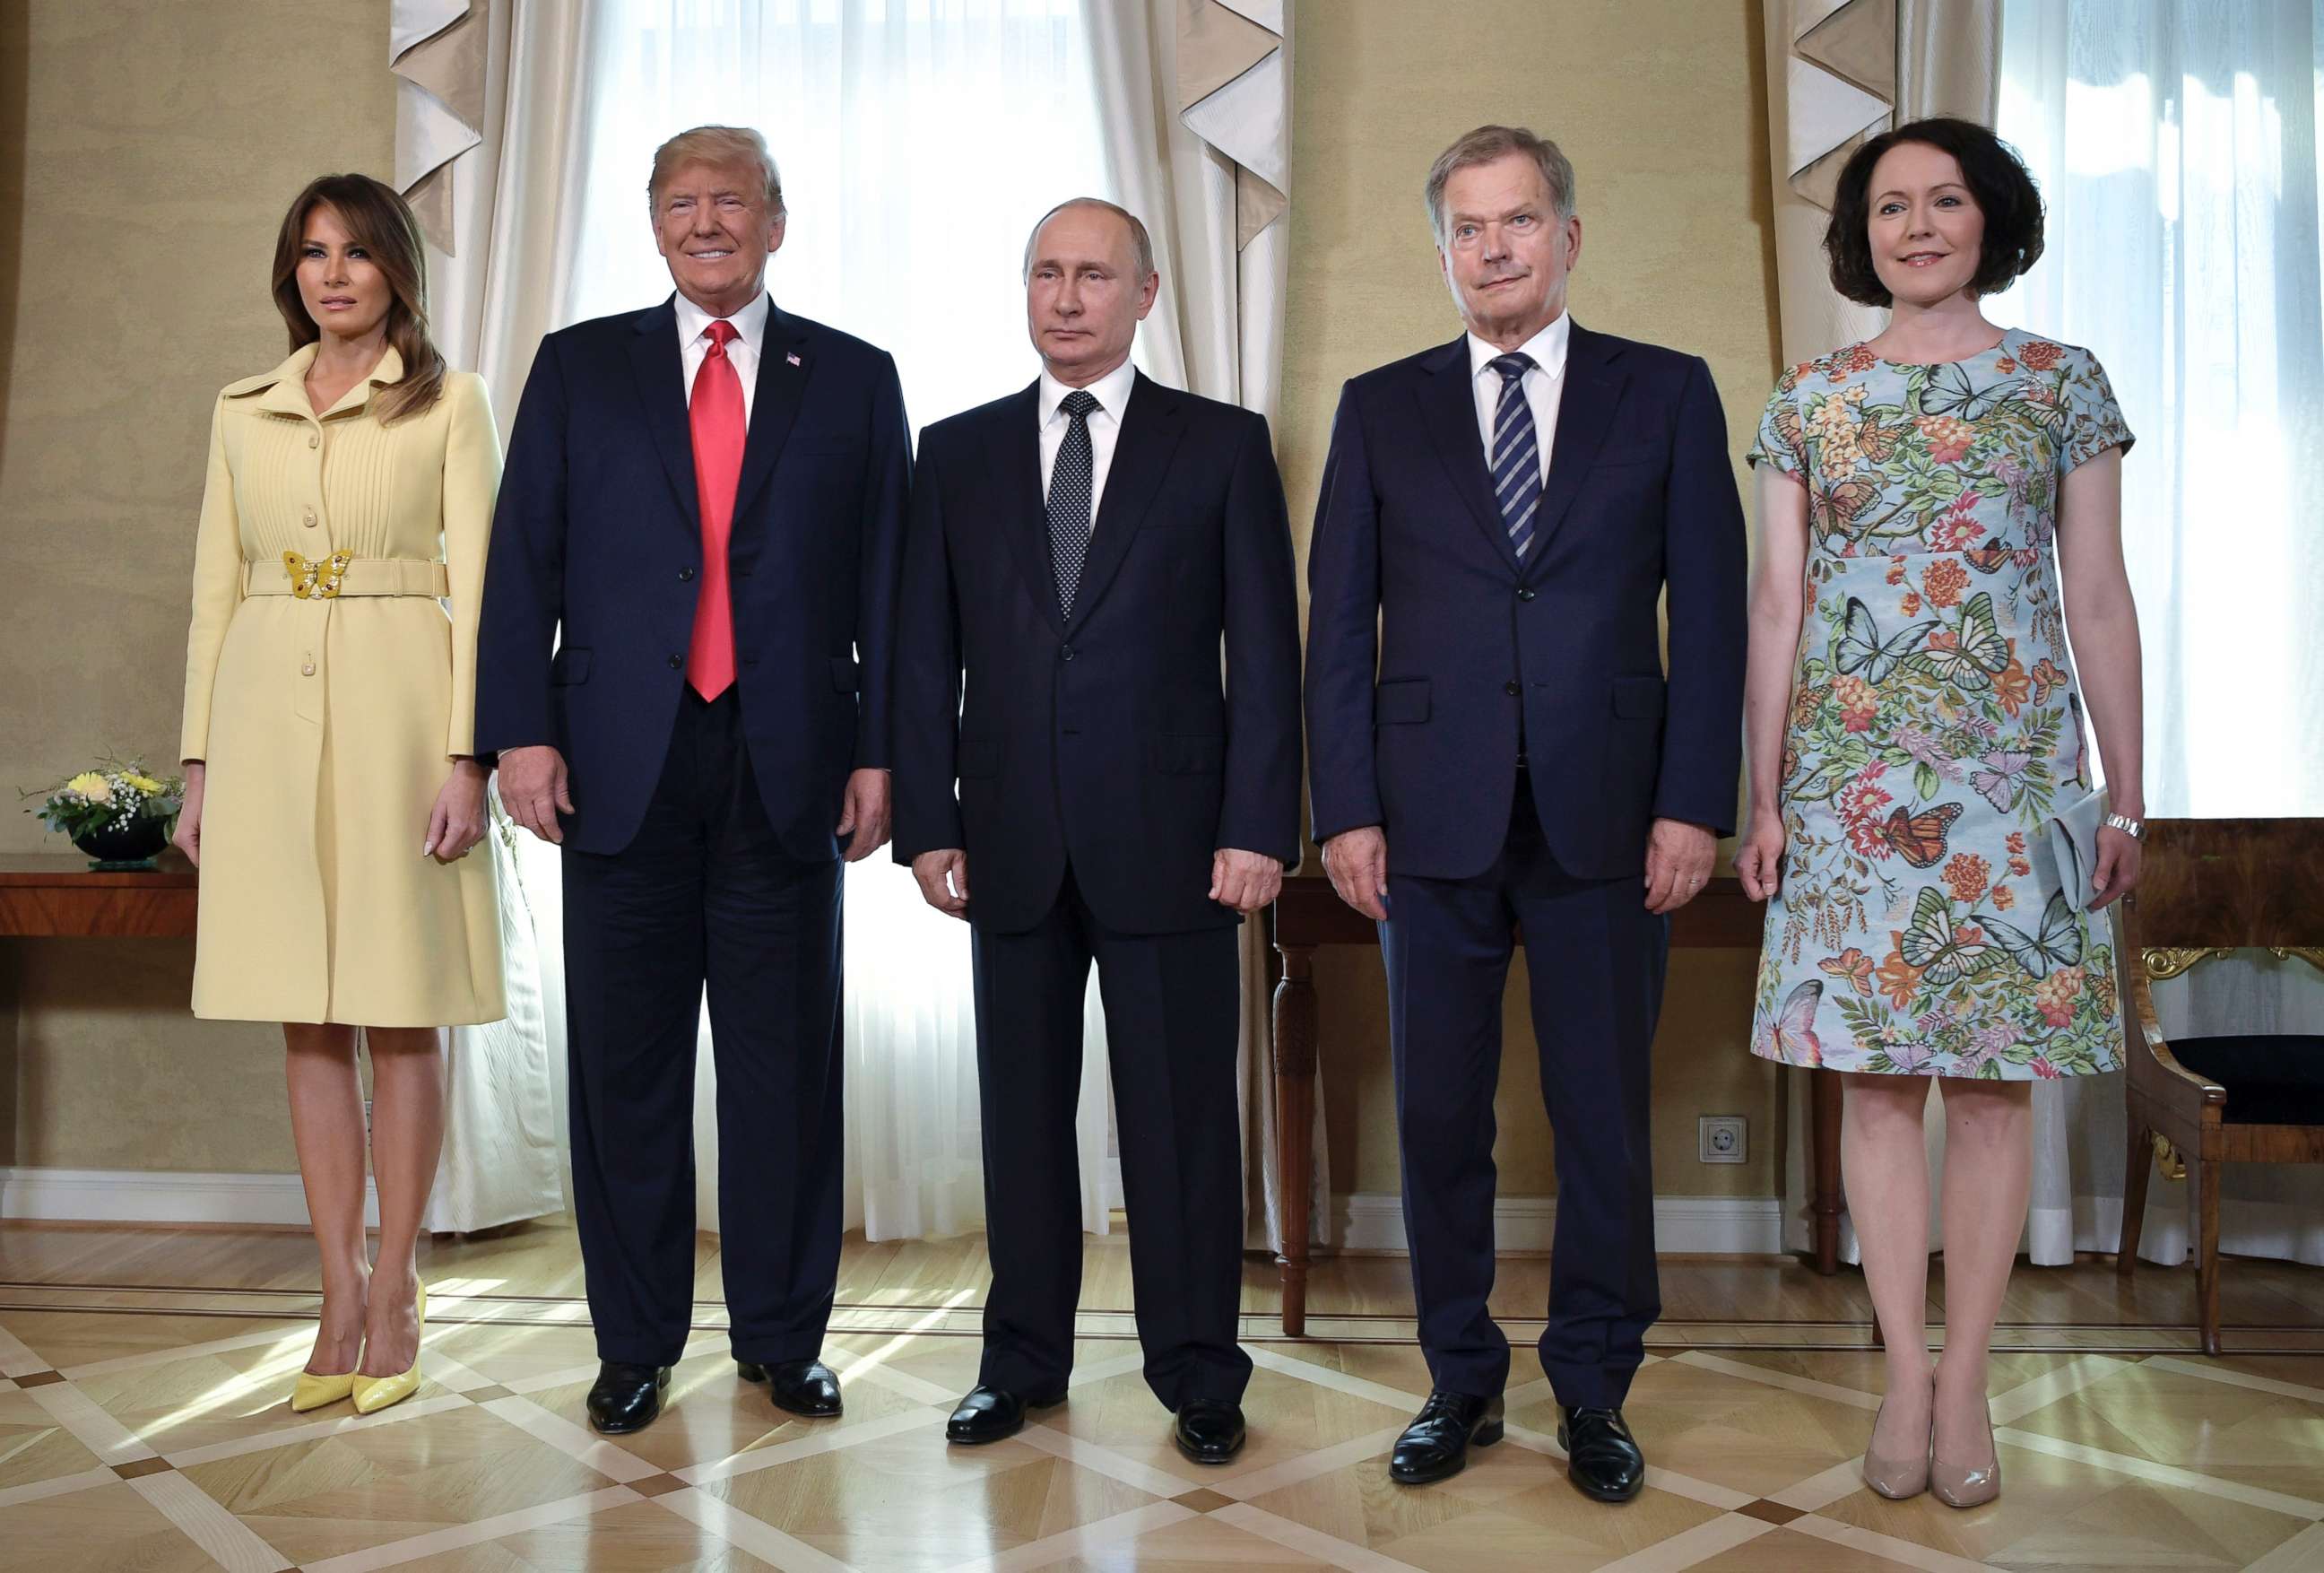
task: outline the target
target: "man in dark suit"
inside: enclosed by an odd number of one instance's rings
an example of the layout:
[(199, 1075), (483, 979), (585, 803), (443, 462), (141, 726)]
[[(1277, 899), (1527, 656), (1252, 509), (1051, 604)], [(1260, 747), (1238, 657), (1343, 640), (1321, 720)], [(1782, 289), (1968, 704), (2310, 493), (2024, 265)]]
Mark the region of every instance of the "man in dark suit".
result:
[[(1513, 924), (1525, 936), (1544, 1096), (1554, 1127), (1558, 1189), (1551, 1299), (1539, 1352), (1562, 1407), (1571, 1478), (1603, 1501), (1636, 1495), (1645, 1464), (1619, 1411), (1658, 1306), (1649, 1161), (1649, 1055), (1663, 982), (1668, 914), (1703, 885), (1737, 802), (1745, 642), (1743, 527), (1718, 397), (1701, 359), (1585, 330), (1565, 315), (1566, 281), (1582, 241), (1571, 165), (1554, 145), (1523, 130), (1487, 125), (1438, 158), (1425, 190), (1443, 268), (1468, 330), (1462, 338), (1351, 379), (1337, 412), (1313, 539), (1306, 699), (1314, 833), (1342, 898), (1379, 921), (1389, 991), (1407, 1240), (1433, 1396), (1396, 1446), (1390, 1473), (1406, 1484), (1443, 1478), (1499, 1434), (1509, 1345), (1486, 1309), (1494, 1276), (1492, 1113)], [(1669, 672), (1664, 673), (1656, 602), (1668, 588)]]
[(562, 847), (575, 1207), (602, 1367), (587, 1411), (600, 1431), (632, 1432), (654, 1420), (690, 1325), (694, 1275), (693, 1070), (706, 983), (718, 1074), (722, 1263), (737, 1364), (791, 1413), (838, 1414), (838, 1382), (818, 1357), (836, 1280), (841, 1215), (841, 872), (887, 839), (892, 624), (908, 482), (908, 436), (896, 370), (887, 353), (770, 304), (762, 276), (786, 230), (779, 175), (757, 132), (703, 126), (659, 150), (650, 189), (655, 234), (678, 293), (651, 310), (581, 323), (543, 340), (513, 425), (482, 605), (477, 747), (498, 751), (502, 800), (516, 821)]
[(1263, 417), (1152, 383), (1129, 365), (1132, 338), (1159, 285), (1144, 226), (1112, 204), (1084, 199), (1057, 208), (1034, 231), (1025, 263), (1029, 326), (1044, 370), (1028, 388), (927, 429), (915, 478), (898, 660), (897, 848), (932, 904), (972, 925), (991, 1283), (980, 1381), (949, 1421), (955, 1444), (997, 1441), (1066, 1394), (1083, 1251), (1074, 1130), (1086, 978), (1094, 960), (1105, 1006), (1147, 1382), (1175, 1415), (1176, 1445), (1196, 1462), (1223, 1463), (1241, 1447), (1249, 1358), (1236, 1345), (1241, 1242), (1236, 925), (1271, 901), (1298, 852), (1297, 609), (1285, 504)]

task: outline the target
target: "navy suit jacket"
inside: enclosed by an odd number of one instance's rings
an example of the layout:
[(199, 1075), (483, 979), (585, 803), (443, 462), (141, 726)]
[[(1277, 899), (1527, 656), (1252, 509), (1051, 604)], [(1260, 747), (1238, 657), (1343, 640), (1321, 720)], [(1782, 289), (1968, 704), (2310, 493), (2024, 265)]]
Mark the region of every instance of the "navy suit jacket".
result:
[(925, 429), (915, 477), (899, 653), (895, 855), (900, 863), (929, 849), (965, 849), (973, 921), (1000, 933), (1032, 929), (1054, 904), (1069, 861), (1082, 894), (1102, 924), (1124, 933), (1163, 933), (1234, 924), (1238, 915), (1208, 899), (1213, 851), (1231, 847), (1298, 861), (1299, 722), (1296, 577), (1284, 496), (1262, 416), (1161, 385), (1139, 375), (1125, 412), (1070, 620), (1059, 614), (1038, 465), (1037, 385)]
[[(704, 560), (687, 406), (673, 305), (575, 324), (541, 342), (513, 423), (482, 601), (475, 720), (479, 753), (549, 743), (565, 753), (576, 812), (565, 818), (566, 847), (587, 853), (619, 853), (634, 837), (663, 770), (682, 691)], [(835, 857), (845, 779), (853, 768), (889, 766), (894, 608), (909, 483), (909, 437), (891, 356), (846, 334), (770, 307), (728, 548), (741, 722), (769, 822), (788, 855), (808, 861)]]
[[(1702, 360), (1573, 325), (1552, 452), (1532, 549), (1520, 563), (1499, 515), (1479, 428), (1465, 338), (1362, 375), (1345, 384), (1333, 429), (1310, 551), (1310, 621), (1305, 685), (1314, 834), (1319, 842), (1352, 828), (1383, 826), (1391, 872), (1444, 880), (1478, 876), (1499, 856), (1510, 820), (1522, 725), (1533, 791), (1550, 851), (1567, 874), (1589, 879), (1641, 874), (1650, 819), (1668, 817), (1731, 832), (1738, 783), (1745, 652), (1745, 534), (1719, 397)], [(1665, 678), (1656, 608), (1668, 587), (1669, 672)]]

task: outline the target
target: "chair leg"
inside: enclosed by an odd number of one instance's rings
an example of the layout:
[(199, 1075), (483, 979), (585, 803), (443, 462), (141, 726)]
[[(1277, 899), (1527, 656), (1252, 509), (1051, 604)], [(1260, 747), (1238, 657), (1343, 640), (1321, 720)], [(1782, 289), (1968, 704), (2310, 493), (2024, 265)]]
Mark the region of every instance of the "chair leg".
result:
[(2126, 1155), (2125, 1189), (2117, 1251), (2117, 1273), (2126, 1278), (2135, 1272), (2150, 1180), (2155, 1161), (2153, 1149), (2153, 1133), (2144, 1124), (2133, 1126), (2133, 1138)]
[(2199, 1305), (2203, 1352), (2214, 1357), (2221, 1354), (2218, 1285), (2218, 1217), (2221, 1164), (2217, 1159), (2204, 1158), (2200, 1166)]

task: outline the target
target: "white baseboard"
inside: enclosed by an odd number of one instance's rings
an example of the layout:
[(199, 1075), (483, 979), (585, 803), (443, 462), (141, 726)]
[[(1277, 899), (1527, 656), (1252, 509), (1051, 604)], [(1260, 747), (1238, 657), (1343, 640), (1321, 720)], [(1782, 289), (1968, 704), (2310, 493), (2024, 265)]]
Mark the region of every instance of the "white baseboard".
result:
[[(300, 1175), (111, 1170), (0, 1166), (0, 1219), (169, 1224), (227, 1224), (306, 1226), (309, 1217)], [(365, 1226), (378, 1226), (377, 1196), (366, 1181)]]
[[(1783, 1206), (1779, 1198), (1665, 1196), (1655, 1198), (1655, 1223), (1656, 1249), (1664, 1254), (1770, 1254), (1781, 1252)], [(1393, 1193), (1348, 1193), (1333, 1198), (1333, 1238), (1342, 1252), (1400, 1254), (1408, 1248), (1400, 1197)], [(1552, 1245), (1556, 1202), (1554, 1198), (1501, 1198), (1495, 1203), (1495, 1246), (1501, 1252), (1547, 1252)]]
[[(0, 1219), (169, 1224), (230, 1224), (303, 1226), (309, 1221), (299, 1175), (77, 1170), (0, 1166)], [(1766, 1254), (1781, 1252), (1782, 1204), (1777, 1198), (1665, 1196), (1655, 1200), (1656, 1245), (1662, 1254)], [(1391, 1193), (1354, 1193), (1333, 1198), (1333, 1238), (1342, 1252), (1402, 1253), (1406, 1247), (1400, 1197)], [(1507, 1198), (1495, 1203), (1496, 1249), (1513, 1252), (1547, 1252), (1553, 1241), (1554, 1198)], [(377, 1226), (377, 1198), (366, 1184), (366, 1225)]]

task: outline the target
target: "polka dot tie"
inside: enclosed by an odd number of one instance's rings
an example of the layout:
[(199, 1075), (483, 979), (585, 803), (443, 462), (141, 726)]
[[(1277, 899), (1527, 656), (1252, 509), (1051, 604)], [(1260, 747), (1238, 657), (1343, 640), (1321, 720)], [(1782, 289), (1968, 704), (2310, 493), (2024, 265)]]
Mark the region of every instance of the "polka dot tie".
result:
[(1099, 400), (1083, 389), (1068, 393), (1059, 405), (1071, 420), (1054, 465), (1047, 503), (1047, 524), (1061, 615), (1070, 616), (1093, 533), (1093, 447), (1087, 422), (1089, 414), (1100, 408)]

